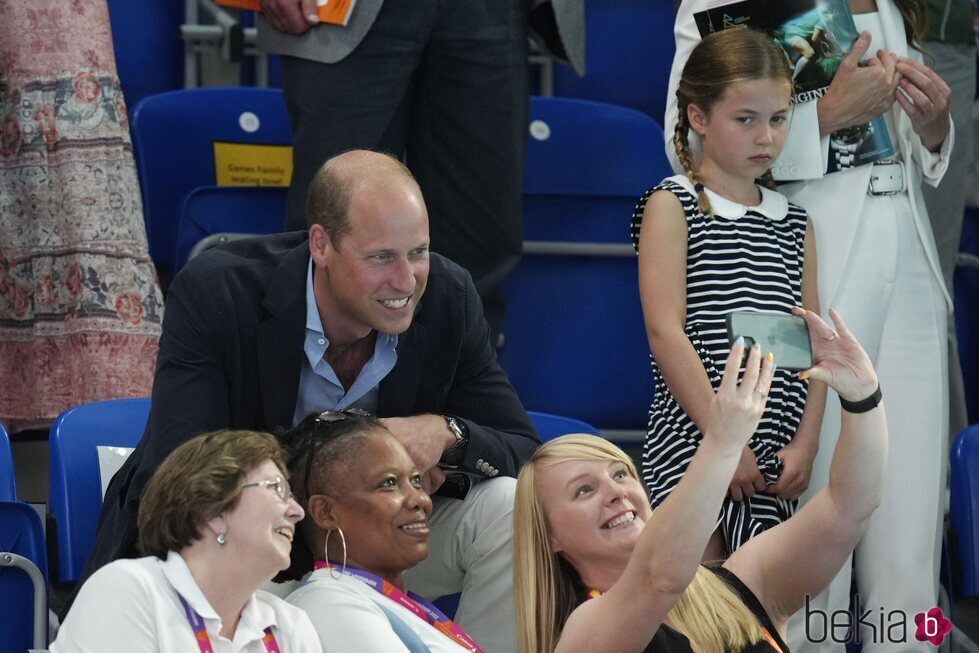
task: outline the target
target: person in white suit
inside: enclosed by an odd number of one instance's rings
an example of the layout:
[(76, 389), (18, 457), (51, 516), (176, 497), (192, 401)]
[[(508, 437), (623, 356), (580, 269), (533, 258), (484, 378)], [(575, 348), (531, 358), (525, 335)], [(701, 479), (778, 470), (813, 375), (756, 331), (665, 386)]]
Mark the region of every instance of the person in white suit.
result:
[[(946, 84), (927, 66), (913, 44), (920, 42), (921, 3), (909, 0), (849, 0), (860, 35), (824, 97), (795, 105), (785, 146), (772, 174), (779, 181), (792, 181), (778, 190), (810, 212), (820, 259), (817, 288), (823, 305), (847, 315), (853, 332), (871, 356), (894, 408), (889, 416), (891, 443), (883, 500), (853, 556), (861, 610), (902, 610), (906, 616), (905, 642), (894, 646), (898, 630), (860, 628), (864, 652), (926, 650), (928, 645), (915, 640), (914, 615), (936, 606), (948, 417), (946, 327), (950, 306), (921, 189), (922, 180), (935, 187), (945, 172), (953, 141)], [(883, 114), (895, 151), (892, 163), (860, 166), (825, 175), (830, 133), (844, 127), (861, 124)], [(827, 590), (807, 603), (809, 612), (796, 615), (789, 630), (791, 651), (843, 650), (843, 642), (835, 642), (814, 611), (847, 610), (850, 597), (850, 565), (846, 565)], [(676, 49), (664, 126), (670, 134), (676, 123), (676, 85), (687, 57), (700, 38), (693, 16), (712, 4), (709, 0), (685, 0), (679, 5), (675, 27)], [(807, 498), (825, 485), (839, 424), (839, 399), (831, 393), (826, 408)], [(677, 171), (681, 170), (670, 145), (666, 151)], [(866, 65), (856, 65), (869, 52)]]

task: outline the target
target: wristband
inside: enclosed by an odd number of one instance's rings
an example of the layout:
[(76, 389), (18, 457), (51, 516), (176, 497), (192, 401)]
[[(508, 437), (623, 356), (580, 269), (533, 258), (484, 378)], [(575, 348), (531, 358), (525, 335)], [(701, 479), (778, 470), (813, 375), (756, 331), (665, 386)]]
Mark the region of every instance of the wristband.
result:
[(864, 413), (873, 409), (879, 405), (882, 400), (882, 393), (879, 383), (877, 389), (868, 397), (862, 400), (852, 402), (840, 397), (840, 403), (843, 410), (852, 413)]

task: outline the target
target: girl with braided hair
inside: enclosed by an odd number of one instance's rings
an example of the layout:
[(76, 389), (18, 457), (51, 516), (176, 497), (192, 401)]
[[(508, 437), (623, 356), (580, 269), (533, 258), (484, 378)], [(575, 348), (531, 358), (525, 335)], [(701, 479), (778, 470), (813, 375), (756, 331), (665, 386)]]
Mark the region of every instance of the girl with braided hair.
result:
[[(706, 37), (690, 55), (677, 90), (680, 117), (674, 132), (675, 147), (686, 174), (670, 177), (643, 195), (633, 214), (632, 234), (639, 258), (639, 284), (656, 385), (642, 460), (642, 472), (654, 509), (661, 505), (685, 473), (701, 441), (710, 402), (721, 383), (721, 369), (729, 351), (725, 319), (733, 311), (774, 311), (788, 313), (797, 305), (818, 312), (813, 235), (806, 213), (773, 190), (770, 168), (781, 151), (787, 129), (792, 76), (785, 56), (769, 36), (747, 29), (731, 29)], [(825, 400), (825, 386), (798, 378), (788, 371), (776, 371), (762, 421), (745, 448), (703, 559), (715, 560), (737, 549), (751, 537), (790, 518), (808, 482)], [(694, 157), (687, 138), (692, 129), (700, 139), (702, 155)]]

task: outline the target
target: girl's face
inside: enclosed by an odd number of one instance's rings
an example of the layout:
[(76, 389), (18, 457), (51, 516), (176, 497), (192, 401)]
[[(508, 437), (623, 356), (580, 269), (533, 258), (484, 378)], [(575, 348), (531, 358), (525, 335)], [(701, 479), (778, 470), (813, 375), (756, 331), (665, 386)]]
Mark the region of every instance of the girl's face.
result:
[(700, 171), (704, 178), (716, 184), (728, 180), (751, 181), (763, 175), (772, 165), (781, 152), (787, 132), (790, 101), (790, 88), (784, 82), (766, 79), (739, 81), (730, 85), (708, 112), (693, 104), (688, 106), (688, 116), (691, 128), (700, 136), (703, 148), (703, 160)]
[(621, 564), (627, 561), (646, 521), (651, 513), (645, 492), (640, 482), (631, 475), (623, 462), (589, 459), (575, 459), (542, 466), (536, 470), (535, 487), (548, 524), (551, 550), (564, 556), (582, 575), (586, 575), (589, 569), (602, 566)]

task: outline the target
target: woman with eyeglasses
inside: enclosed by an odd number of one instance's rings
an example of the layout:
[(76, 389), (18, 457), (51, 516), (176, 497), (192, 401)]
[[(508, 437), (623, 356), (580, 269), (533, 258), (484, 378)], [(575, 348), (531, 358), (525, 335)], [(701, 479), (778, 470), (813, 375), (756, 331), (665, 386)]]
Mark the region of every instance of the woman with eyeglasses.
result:
[(340, 411), (312, 415), (280, 437), (286, 444), (288, 463), (298, 489), (298, 497), (308, 514), (301, 526), (315, 561), (313, 574), (286, 600), (309, 613), (325, 652), (446, 653), (481, 650), (471, 638), (428, 601), (404, 588), (403, 573), (427, 557), (432, 501), (422, 486), (422, 477), (404, 448), (377, 419), (357, 411)]
[(320, 642), (305, 613), (259, 588), (289, 564), (295, 525), (303, 516), (303, 510), (293, 498), (286, 476), (282, 451), (272, 435), (250, 431), (222, 431), (193, 438), (173, 451), (155, 472), (141, 500), (138, 516), (140, 549), (147, 557), (111, 562), (91, 576), (82, 587), (51, 648), (52, 652), (171, 652), (320, 653)]

